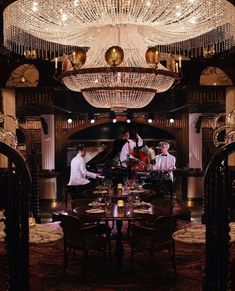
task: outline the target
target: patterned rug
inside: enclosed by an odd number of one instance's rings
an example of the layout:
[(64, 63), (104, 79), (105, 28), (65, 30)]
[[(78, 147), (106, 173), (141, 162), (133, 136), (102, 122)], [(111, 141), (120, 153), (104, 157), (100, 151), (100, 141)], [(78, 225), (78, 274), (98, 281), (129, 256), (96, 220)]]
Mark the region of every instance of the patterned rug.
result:
[[(176, 243), (176, 254), (177, 276), (175, 277), (167, 252), (163, 251), (155, 254), (155, 261), (154, 270), (151, 264), (149, 255), (140, 253), (136, 254), (134, 266), (134, 271), (131, 267), (130, 260), (130, 247), (128, 241), (124, 241), (124, 252), (122, 273), (117, 271), (117, 263), (115, 255), (115, 246), (116, 242), (114, 238), (112, 241), (112, 251), (111, 255), (93, 254), (89, 257), (88, 264), (88, 273), (86, 282), (83, 281), (82, 270), (82, 263), (79, 254), (74, 258), (70, 258), (66, 275), (63, 274), (63, 239), (55, 242), (30, 245), (30, 291), (88, 291), (92, 290), (101, 291), (101, 290), (108, 291), (118, 290), (123, 291), (155, 290), (164, 291), (170, 291), (174, 290), (179, 291), (197, 291), (202, 290), (203, 271), (204, 261), (204, 247), (201, 247), (179, 243)], [(0, 276), (0, 291), (5, 291), (4, 279), (5, 260), (2, 252), (0, 258), (0, 265), (1, 269)], [(179, 227), (186, 227), (185, 223), (181, 223)]]
[(63, 275), (63, 240), (48, 244), (31, 245), (30, 252), (30, 271), (31, 275), (39, 278), (43, 286), (41, 289), (47, 291), (61, 291), (67, 290), (74, 291), (105, 290), (109, 291), (118, 290), (128, 291), (149, 290), (169, 291), (173, 290), (186, 291), (202, 290), (202, 286), (204, 259), (204, 247), (195, 246), (178, 243), (176, 243), (176, 253), (177, 275), (175, 278), (167, 252), (156, 253), (154, 271), (150, 261), (149, 255), (138, 253), (135, 259), (135, 267), (133, 271), (130, 265), (130, 249), (128, 241), (124, 241), (124, 246), (123, 269), (122, 273), (117, 272), (115, 252), (115, 239), (112, 242), (112, 256), (100, 254), (92, 254), (88, 261), (88, 270), (87, 281), (84, 283), (82, 275), (82, 263), (79, 254), (74, 258), (70, 258), (66, 276)]

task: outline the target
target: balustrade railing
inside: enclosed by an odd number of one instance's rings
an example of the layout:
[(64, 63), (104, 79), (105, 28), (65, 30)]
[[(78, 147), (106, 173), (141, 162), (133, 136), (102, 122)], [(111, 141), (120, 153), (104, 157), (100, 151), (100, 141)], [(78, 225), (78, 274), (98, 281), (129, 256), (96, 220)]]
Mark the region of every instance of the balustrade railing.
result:
[(228, 163), (228, 156), (235, 151), (235, 142), (226, 145), (219, 149), (210, 162), (205, 172), (204, 187), (204, 221), (206, 225), (206, 256), (205, 273), (204, 290), (209, 291), (223, 291), (231, 289), (231, 277), (229, 241), (229, 225), (230, 219), (229, 214), (232, 195), (232, 183), (233, 181), (231, 168)]

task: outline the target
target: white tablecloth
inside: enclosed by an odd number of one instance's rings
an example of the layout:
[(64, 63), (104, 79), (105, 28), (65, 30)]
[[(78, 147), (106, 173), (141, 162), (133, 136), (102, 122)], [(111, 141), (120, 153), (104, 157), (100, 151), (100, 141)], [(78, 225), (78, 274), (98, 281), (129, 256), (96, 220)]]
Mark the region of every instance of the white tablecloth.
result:
[[(192, 226), (184, 228), (175, 232), (173, 235), (173, 239), (178, 242), (190, 244), (205, 244), (205, 225), (203, 224), (197, 224)], [(235, 222), (231, 222), (233, 223), (230, 223), (230, 236), (231, 238), (230, 240), (233, 244), (235, 241)]]
[[(42, 243), (46, 243), (56, 241), (62, 239), (63, 235), (63, 232), (60, 226), (59, 227), (59, 222), (52, 222), (54, 223), (42, 224), (37, 224), (33, 226), (30, 226), (29, 231), (29, 242), (37, 244)], [(5, 226), (3, 222), (0, 222), (0, 241), (4, 241), (5, 235), (4, 228)]]

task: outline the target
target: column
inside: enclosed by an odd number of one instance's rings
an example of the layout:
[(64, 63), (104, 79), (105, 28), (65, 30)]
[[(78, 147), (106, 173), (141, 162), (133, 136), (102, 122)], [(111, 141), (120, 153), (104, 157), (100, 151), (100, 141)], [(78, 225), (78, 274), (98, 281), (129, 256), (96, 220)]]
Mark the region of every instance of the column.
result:
[(189, 175), (188, 178), (188, 198), (202, 198), (203, 196), (203, 176), (199, 174), (201, 169), (202, 169), (202, 143), (201, 118), (201, 114), (199, 113), (190, 113), (189, 116), (189, 168), (194, 169), (199, 169), (194, 171), (195, 173)]
[(55, 168), (55, 142), (54, 121), (54, 115), (52, 114), (49, 114), (45, 115), (41, 115), (41, 158), (42, 170), (54, 170)]
[(57, 183), (56, 174), (54, 173), (55, 165), (55, 137), (54, 118), (54, 114), (46, 114), (41, 116), (41, 156), (42, 174), (39, 181), (39, 193), (40, 199), (46, 199), (55, 200), (57, 196)]
[(202, 169), (202, 138), (200, 119), (201, 114), (199, 113), (190, 113), (189, 116), (189, 168), (197, 168)]
[[(233, 86), (226, 88), (226, 114), (230, 113), (231, 111), (235, 109), (235, 87)], [(235, 153), (234, 153), (230, 155), (228, 159), (228, 165), (231, 166), (235, 166)], [(235, 123), (234, 125), (234, 131), (235, 129)]]

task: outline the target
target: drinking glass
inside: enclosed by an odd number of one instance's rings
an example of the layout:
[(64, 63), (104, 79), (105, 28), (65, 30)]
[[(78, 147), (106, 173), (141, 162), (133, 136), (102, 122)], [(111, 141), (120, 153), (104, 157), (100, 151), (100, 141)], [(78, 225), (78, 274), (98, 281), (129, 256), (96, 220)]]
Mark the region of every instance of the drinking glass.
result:
[(111, 198), (108, 194), (105, 198), (105, 206), (107, 210), (110, 210), (111, 202)]
[(140, 204), (141, 201), (140, 196), (139, 194), (135, 194), (134, 198), (134, 202), (137, 204)]
[(98, 208), (99, 201), (96, 199), (92, 201), (92, 207), (94, 208)]

